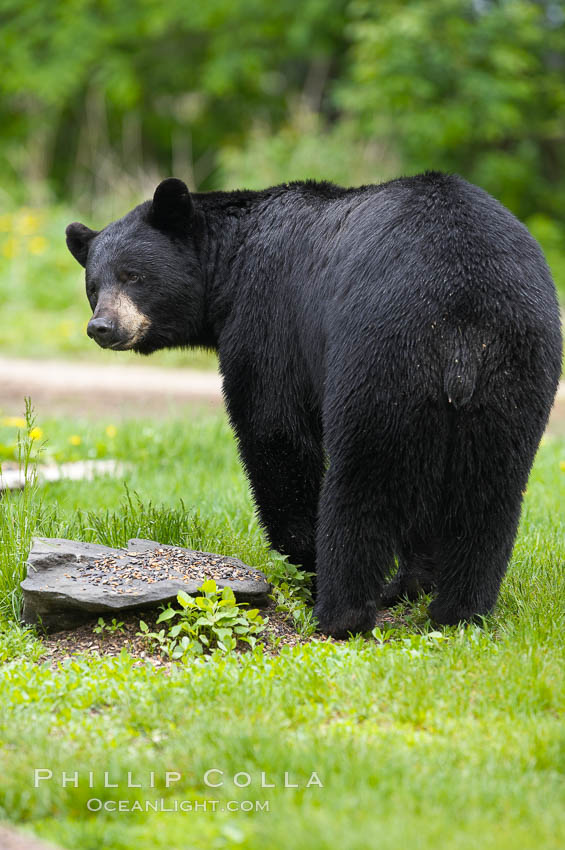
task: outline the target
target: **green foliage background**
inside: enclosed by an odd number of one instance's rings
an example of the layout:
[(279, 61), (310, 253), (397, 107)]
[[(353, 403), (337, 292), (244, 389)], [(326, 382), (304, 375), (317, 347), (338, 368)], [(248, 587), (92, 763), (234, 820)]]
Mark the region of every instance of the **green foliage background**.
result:
[(151, 192), (157, 180), (171, 172), (184, 177), (193, 189), (252, 187), (304, 177), (328, 178), (350, 185), (433, 168), (455, 171), (490, 191), (524, 220), (544, 247), (562, 292), (565, 296), (565, 16), (565, 0), (313, 0), (208, 0), (204, 3), (193, 0), (0, 0), (0, 127), (0, 200), (5, 206), (61, 201), (90, 215), (103, 210), (114, 216)]

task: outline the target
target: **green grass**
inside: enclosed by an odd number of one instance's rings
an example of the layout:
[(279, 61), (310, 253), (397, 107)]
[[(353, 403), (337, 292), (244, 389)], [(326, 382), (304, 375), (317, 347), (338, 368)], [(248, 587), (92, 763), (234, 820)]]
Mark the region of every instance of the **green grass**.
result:
[[(528, 489), (517, 545), (496, 612), (482, 628), (447, 629), (439, 636), (429, 630), (424, 601), (399, 609), (405, 621), (382, 640), (355, 639), (339, 645), (318, 641), (268, 657), (259, 650), (242, 657), (212, 658), (162, 672), (123, 653), (117, 660), (77, 657), (53, 669), (37, 663), (40, 641), (5, 617), (0, 632), (0, 756), (1, 762), (0, 815), (66, 847), (87, 850), (157, 850), (175, 848), (348, 848), (450, 848), (500, 850), (561, 848), (565, 844), (564, 806), (565, 734), (564, 730), (565, 524), (565, 440), (547, 439), (541, 448)], [(279, 577), (285, 564), (269, 551), (253, 517), (252, 504), (224, 418), (197, 421), (124, 424), (109, 436), (103, 424), (40, 422), (51, 452), (61, 459), (109, 455), (131, 462), (127, 494), (123, 482), (104, 478), (92, 483), (60, 483), (42, 487), (36, 532), (84, 537), (118, 544), (137, 534), (237, 555)], [(169, 812), (88, 812), (88, 799), (136, 801), (218, 801), (215, 811)], [(229, 801), (268, 802), (270, 811), (227, 811)], [(224, 771), (224, 786), (207, 788), (203, 775), (212, 767)], [(61, 786), (61, 772), (79, 772), (80, 787)], [(53, 779), (33, 787), (34, 769), (52, 769)], [(127, 788), (128, 770), (133, 783), (148, 783), (150, 771), (155, 771), (155, 788)], [(251, 775), (250, 787), (236, 787), (232, 776), (241, 772)], [(178, 771), (183, 777), (166, 789), (165, 771)], [(304, 787), (314, 771), (324, 786)], [(104, 788), (105, 771), (118, 788)], [(284, 788), (284, 773), (299, 788)], [(261, 772), (275, 788), (261, 788)], [(93, 771), (93, 788), (88, 787), (88, 771)]]

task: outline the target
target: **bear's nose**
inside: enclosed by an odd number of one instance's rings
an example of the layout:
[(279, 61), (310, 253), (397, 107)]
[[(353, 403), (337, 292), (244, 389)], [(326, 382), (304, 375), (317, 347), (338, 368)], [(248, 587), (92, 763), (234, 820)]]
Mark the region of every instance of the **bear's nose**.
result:
[(113, 335), (114, 327), (111, 321), (106, 318), (92, 318), (87, 325), (87, 335), (103, 347), (109, 344)]

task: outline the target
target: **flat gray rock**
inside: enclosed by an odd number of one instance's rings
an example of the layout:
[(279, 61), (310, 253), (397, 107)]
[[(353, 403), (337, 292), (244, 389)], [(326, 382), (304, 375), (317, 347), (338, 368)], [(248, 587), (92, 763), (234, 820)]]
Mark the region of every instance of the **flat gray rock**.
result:
[(269, 583), (262, 573), (235, 558), (162, 544), (153, 541), (137, 539), (130, 540), (126, 549), (116, 549), (100, 545), (56, 538), (35, 538), (27, 563), (27, 577), (21, 584), (24, 596), (23, 621), (27, 624), (38, 624), (50, 632), (75, 627), (99, 615), (117, 615), (139, 609), (152, 608), (175, 601), (179, 589), (193, 595), (206, 578), (214, 578), (219, 588), (231, 587), (238, 601), (247, 602), (260, 607), (268, 604)]

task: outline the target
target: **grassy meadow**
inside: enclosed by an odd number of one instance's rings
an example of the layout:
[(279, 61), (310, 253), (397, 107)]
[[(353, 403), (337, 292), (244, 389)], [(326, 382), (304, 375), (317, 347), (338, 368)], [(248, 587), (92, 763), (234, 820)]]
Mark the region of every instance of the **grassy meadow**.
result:
[[(564, 637), (565, 625), (565, 440), (547, 437), (540, 449), (527, 492), (518, 541), (496, 612), (481, 628), (433, 630), (425, 614), (425, 600), (398, 607), (392, 628), (340, 643), (318, 640), (271, 655), (260, 647), (243, 655), (213, 656), (158, 669), (123, 652), (118, 658), (78, 655), (53, 667), (41, 660), (42, 638), (16, 625), (20, 599), (17, 590), (31, 534), (75, 537), (117, 545), (136, 535), (237, 556), (262, 569), (286, 594), (300, 629), (311, 632), (300, 586), (283, 559), (269, 550), (257, 525), (231, 433), (222, 415), (192, 421), (130, 422), (49, 421), (34, 423), (32, 452), (62, 460), (111, 456), (131, 463), (126, 481), (102, 477), (93, 482), (57, 482), (4, 498), (1, 503), (0, 620), (0, 817), (69, 848), (113, 850), (175, 848), (365, 848), (377, 844), (384, 848), (561, 848), (565, 841)], [(0, 434), (6, 456), (16, 441), (19, 421), (3, 419)], [(33, 783), (36, 769), (52, 771), (52, 778)], [(62, 772), (77, 778), (62, 786)], [(181, 775), (167, 784), (166, 771)]]

